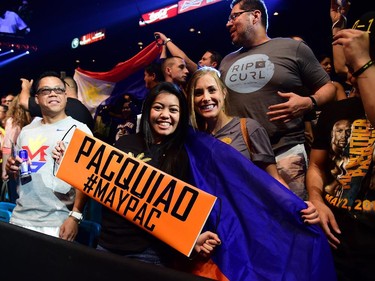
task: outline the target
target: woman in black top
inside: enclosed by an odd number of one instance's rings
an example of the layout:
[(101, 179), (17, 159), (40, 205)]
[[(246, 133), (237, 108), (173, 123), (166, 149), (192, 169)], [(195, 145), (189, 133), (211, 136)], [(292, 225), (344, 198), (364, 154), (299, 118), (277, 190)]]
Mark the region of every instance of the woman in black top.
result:
[[(154, 87), (144, 102), (139, 133), (123, 136), (115, 143), (115, 147), (142, 159), (150, 165), (178, 178), (184, 181), (188, 181), (189, 171), (189, 159), (184, 144), (189, 126), (189, 118), (187, 104), (184, 94), (171, 83), (164, 82)], [(153, 236), (116, 213), (107, 208), (102, 208), (102, 228), (98, 248), (146, 262), (161, 265), (167, 265), (174, 250)], [(199, 236), (194, 250), (208, 255), (220, 241), (215, 233), (205, 232)]]

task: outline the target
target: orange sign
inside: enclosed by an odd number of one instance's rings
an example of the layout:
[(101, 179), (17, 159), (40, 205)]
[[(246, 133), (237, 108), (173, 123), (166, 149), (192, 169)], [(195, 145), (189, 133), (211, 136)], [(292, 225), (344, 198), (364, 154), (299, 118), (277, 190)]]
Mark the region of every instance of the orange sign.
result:
[(75, 131), (57, 172), (57, 177), (65, 181), (107, 207), (111, 209), (187, 256), (191, 254), (196, 241), (216, 200), (216, 197), (159, 170), (92, 136), (88, 135), (79, 129), (75, 129)]

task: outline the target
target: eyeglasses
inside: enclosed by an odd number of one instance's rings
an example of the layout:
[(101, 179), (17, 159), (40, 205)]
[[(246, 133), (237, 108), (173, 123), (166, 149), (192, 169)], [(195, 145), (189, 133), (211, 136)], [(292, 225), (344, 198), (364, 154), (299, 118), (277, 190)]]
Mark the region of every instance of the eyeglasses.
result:
[(246, 12), (252, 12), (256, 10), (252, 9), (248, 9), (250, 10), (246, 10), (234, 13), (229, 15), (228, 19), (228, 23), (230, 21), (233, 21), (241, 15)]
[(45, 96), (50, 95), (52, 91), (57, 95), (61, 95), (65, 93), (65, 89), (61, 88), (59, 88), (55, 87), (57, 88), (42, 88), (38, 90), (37, 89), (37, 94), (43, 96)]

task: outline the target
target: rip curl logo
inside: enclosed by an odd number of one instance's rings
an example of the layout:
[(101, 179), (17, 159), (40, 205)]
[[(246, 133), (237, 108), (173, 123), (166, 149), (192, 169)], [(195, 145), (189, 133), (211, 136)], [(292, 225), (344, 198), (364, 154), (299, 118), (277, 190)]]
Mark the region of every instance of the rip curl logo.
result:
[(36, 173), (46, 162), (46, 154), (47, 156), (46, 150), (47, 150), (49, 146), (45, 145), (43, 145), (47, 139), (47, 138), (39, 136), (35, 137), (37, 138), (30, 138), (29, 142), (29, 146), (22, 146), (23, 149), (27, 150), (29, 158), (31, 161), (31, 169), (32, 173)]
[(239, 93), (246, 94), (254, 92), (260, 89), (266, 85), (270, 81), (274, 74), (274, 64), (270, 61), (268, 56), (263, 54), (256, 54), (254, 55), (250, 55), (236, 61), (229, 69), (226, 75), (225, 80), (225, 84), (232, 90)]

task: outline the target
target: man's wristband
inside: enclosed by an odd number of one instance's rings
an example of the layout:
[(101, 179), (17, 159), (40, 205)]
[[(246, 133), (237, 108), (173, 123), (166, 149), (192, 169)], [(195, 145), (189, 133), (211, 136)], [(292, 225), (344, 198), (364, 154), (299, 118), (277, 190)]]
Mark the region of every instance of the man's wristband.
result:
[(172, 41), (171, 38), (167, 38), (164, 42), (164, 45), (167, 45), (168, 42)]
[(313, 106), (313, 110), (317, 111), (318, 109), (318, 105), (315, 98), (313, 96), (309, 96), (310, 100), (311, 99)]
[(70, 211), (68, 216), (74, 218), (79, 224), (83, 219), (83, 214), (78, 212), (72, 211)]
[(372, 60), (371, 60), (368, 62), (359, 69), (356, 71), (352, 73), (353, 78), (354, 77), (358, 77), (360, 75), (366, 70), (373, 65), (374, 65), (375, 62)]

